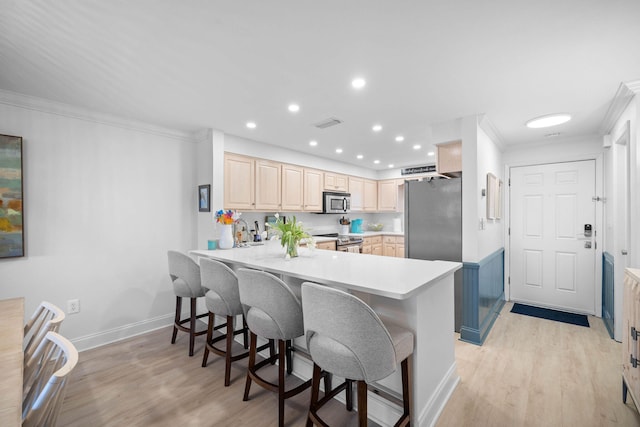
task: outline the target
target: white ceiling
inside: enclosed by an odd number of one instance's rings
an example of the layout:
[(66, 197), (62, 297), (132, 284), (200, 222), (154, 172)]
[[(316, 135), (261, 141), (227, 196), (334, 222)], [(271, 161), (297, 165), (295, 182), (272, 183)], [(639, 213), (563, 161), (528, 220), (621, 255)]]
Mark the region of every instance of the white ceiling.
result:
[[(541, 141), (547, 133), (558, 132), (566, 138), (596, 134), (620, 82), (640, 79), (640, 3), (636, 0), (519, 0), (327, 1), (95, 0), (0, 0), (0, 89), (26, 94), (182, 130), (213, 128), (235, 135), (374, 169), (419, 165), (434, 161), (425, 154), (433, 141), (432, 130), (437, 124), (472, 114), (485, 114), (504, 146)], [(548, 129), (530, 130), (523, 125), (528, 119), (553, 112), (570, 112), (574, 118), (569, 123)], [(312, 125), (331, 116), (345, 121), (341, 125), (321, 130)], [(359, 92), (349, 86), (354, 76), (364, 76), (368, 85)], [(302, 108), (295, 116), (286, 109), (291, 101)], [(384, 130), (375, 134), (370, 127), (379, 122)], [(258, 127), (250, 131), (244, 124), (251, 119)], [(393, 141), (399, 133), (405, 137), (403, 144)], [(417, 152), (411, 148), (416, 142), (424, 146)], [(318, 147), (308, 147), (311, 139), (318, 140)], [(371, 162), (378, 157), (382, 163), (376, 166)], [(357, 152), (366, 156), (356, 161)]]

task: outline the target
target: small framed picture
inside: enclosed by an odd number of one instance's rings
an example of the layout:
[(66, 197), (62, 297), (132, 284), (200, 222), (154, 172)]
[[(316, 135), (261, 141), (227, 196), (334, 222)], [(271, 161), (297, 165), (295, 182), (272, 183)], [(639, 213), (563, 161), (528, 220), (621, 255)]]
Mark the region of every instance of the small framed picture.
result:
[(198, 188), (199, 208), (199, 212), (210, 212), (210, 193), (211, 185), (199, 185)]

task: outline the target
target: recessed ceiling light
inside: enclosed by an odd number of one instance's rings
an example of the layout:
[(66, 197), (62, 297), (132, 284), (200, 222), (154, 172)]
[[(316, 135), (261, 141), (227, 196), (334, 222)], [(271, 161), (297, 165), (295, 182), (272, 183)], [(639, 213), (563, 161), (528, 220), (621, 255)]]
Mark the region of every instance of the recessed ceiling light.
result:
[(414, 146), (413, 144), (413, 149), (416, 150), (417, 150), (421, 149), (421, 145), (419, 144), (415, 144)]
[(372, 128), (372, 129), (374, 132), (378, 132), (382, 130), (382, 126), (379, 124), (375, 124)]
[(427, 155), (430, 156), (434, 156), (435, 154), (435, 153), (431, 151), (432, 152), (428, 152)]
[(340, 148), (338, 148), (334, 151), (339, 154), (343, 152), (344, 151)]
[(247, 128), (252, 129), (256, 128), (256, 123), (254, 122), (247, 122), (246, 125)]
[(379, 164), (380, 162), (380, 160), (374, 160), (373, 163), (375, 164)]
[(360, 89), (364, 87), (366, 85), (366, 81), (362, 78), (356, 78), (352, 80), (352, 87), (356, 89)]
[(291, 104), (288, 106), (288, 110), (291, 112), (298, 112), (300, 108), (299, 105), (295, 104)]
[(363, 159), (363, 155), (361, 154), (359, 154), (355, 157), (357, 157), (357, 159)]
[(310, 146), (315, 146), (313, 147), (317, 146), (318, 142), (317, 144), (317, 141), (313, 140), (312, 139), (309, 143)]
[(395, 139), (396, 142), (400, 142), (404, 141), (404, 137), (400, 135), (398, 136), (396, 136)]
[(526, 126), (530, 128), (541, 128), (553, 126), (561, 124), (571, 120), (571, 115), (564, 113), (556, 114), (547, 115), (535, 118), (530, 120), (526, 122)]
[(389, 168), (393, 168), (394, 166), (394, 164), (389, 164), (388, 166)]

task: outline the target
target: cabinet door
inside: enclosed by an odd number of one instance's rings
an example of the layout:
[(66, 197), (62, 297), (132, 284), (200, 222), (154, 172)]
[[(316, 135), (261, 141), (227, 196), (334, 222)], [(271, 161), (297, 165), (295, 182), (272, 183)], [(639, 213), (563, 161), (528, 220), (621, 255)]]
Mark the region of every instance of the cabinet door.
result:
[(364, 180), (361, 178), (353, 177), (349, 177), (348, 182), (348, 190), (351, 195), (351, 211), (359, 212), (364, 210)]
[(239, 155), (229, 153), (225, 153), (224, 180), (224, 209), (253, 210), (255, 207), (255, 159)]
[(281, 164), (279, 163), (266, 160), (256, 160), (255, 201), (255, 209), (265, 211), (279, 211), (281, 208)]
[(336, 174), (331, 172), (324, 172), (324, 189), (328, 191), (341, 191), (346, 192), (348, 187), (348, 177), (345, 175)]
[(369, 180), (363, 180), (363, 211), (377, 211), (378, 205), (378, 190), (377, 181)]
[(304, 199), (303, 210), (309, 211), (322, 212), (322, 204), (323, 172), (318, 170), (304, 168)]
[(396, 245), (395, 252), (395, 256), (397, 257), (404, 258), (405, 256), (405, 248), (404, 243), (401, 244), (397, 243)]
[(398, 188), (396, 180), (386, 180), (378, 182), (378, 211), (389, 211), (394, 212), (397, 210), (398, 198)]
[(386, 256), (395, 257), (396, 255), (396, 247), (395, 243), (386, 243), (386, 241), (383, 245), (383, 255)]
[(328, 250), (332, 250), (335, 251), (336, 249), (336, 242), (334, 241), (330, 241), (326, 242), (316, 243), (316, 249)]
[(443, 174), (461, 172), (462, 170), (462, 141), (456, 141), (437, 145), (437, 172)]
[(380, 243), (376, 244), (372, 244), (371, 249), (371, 254), (376, 255), (381, 255), (383, 254), (383, 250), (382, 246), (384, 246)]
[(283, 164), (281, 169), (282, 179), (281, 209), (285, 211), (303, 211), (303, 199), (304, 171), (302, 167), (295, 166), (293, 165)]
[(368, 244), (363, 244), (362, 249), (362, 253), (365, 254), (371, 254), (372, 252), (372, 245)]

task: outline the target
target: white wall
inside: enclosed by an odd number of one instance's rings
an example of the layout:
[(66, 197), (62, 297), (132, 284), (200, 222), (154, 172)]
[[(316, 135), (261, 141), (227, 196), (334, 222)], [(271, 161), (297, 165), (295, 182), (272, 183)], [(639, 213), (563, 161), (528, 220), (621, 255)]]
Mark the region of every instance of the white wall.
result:
[(480, 218), (484, 218), (483, 230), (478, 225), (478, 238), (477, 259), (481, 260), (504, 246), (504, 196), (502, 203), (503, 206), (501, 219), (486, 219), (487, 208), (486, 210), (487, 197), (482, 195), (482, 189), (486, 189), (487, 177), (488, 172), (494, 174), (498, 179), (503, 181), (503, 193), (507, 191), (504, 181), (502, 162), (502, 153), (494, 141), (479, 127), (477, 133), (477, 186), (475, 196), (475, 201), (477, 204), (477, 213), (478, 223)]
[(67, 299), (79, 298), (81, 313), (66, 316), (61, 332), (83, 349), (172, 323), (175, 299), (168, 274), (166, 250), (173, 249), (185, 251), (196, 246), (197, 178), (195, 169), (196, 145), (187, 135), (123, 121), (64, 106), (0, 93), (0, 133), (21, 136), (24, 142), (24, 196), (26, 257), (0, 260), (0, 298), (24, 296), (26, 312), (29, 316), (43, 299), (66, 309)]

